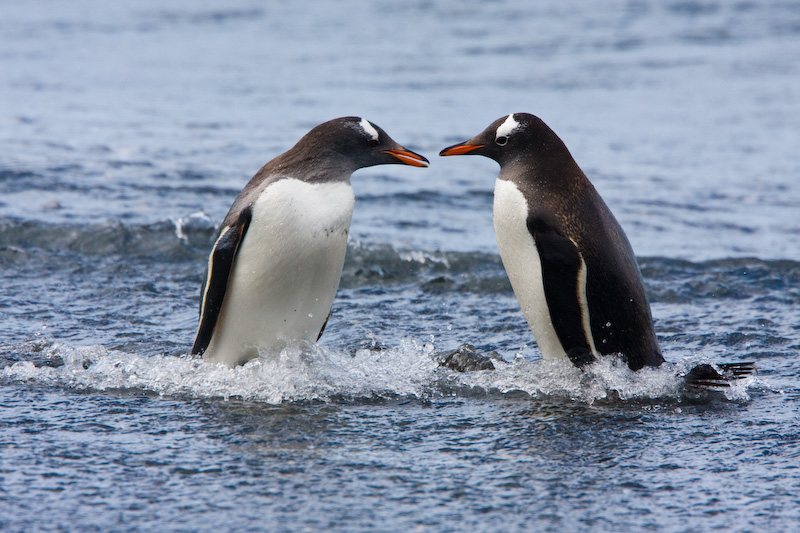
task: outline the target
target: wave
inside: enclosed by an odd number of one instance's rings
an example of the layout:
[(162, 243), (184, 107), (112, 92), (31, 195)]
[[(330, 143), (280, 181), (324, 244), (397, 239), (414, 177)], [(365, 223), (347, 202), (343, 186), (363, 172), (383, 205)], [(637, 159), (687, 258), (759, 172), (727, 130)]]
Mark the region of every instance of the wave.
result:
[(78, 390), (142, 392), (174, 397), (247, 400), (272, 404), (315, 401), (332, 402), (409, 398), (426, 401), (449, 397), (482, 398), (494, 396), (531, 399), (568, 400), (590, 404), (607, 401), (667, 401), (717, 397), (732, 401), (749, 401), (748, 389), (764, 385), (755, 377), (744, 379), (722, 392), (689, 391), (677, 375), (704, 361), (694, 356), (685, 358), (677, 364), (632, 372), (623, 364), (611, 358), (603, 359), (582, 372), (565, 360), (531, 360), (519, 354), (510, 361), (494, 360), (495, 370), (456, 372), (440, 364), (441, 358), (430, 342), (422, 344), (406, 339), (397, 347), (378, 350), (360, 349), (353, 353), (338, 349), (311, 344), (290, 346), (279, 353), (265, 354), (243, 366), (232, 368), (187, 356), (145, 356), (93, 346), (72, 347), (64, 344), (41, 343), (34, 347), (17, 347), (18, 350), (33, 349), (37, 356), (23, 358), (0, 369), (0, 383), (48, 385)]
[[(60, 257), (77, 255), (89, 257), (119, 258), (131, 264), (180, 263), (203, 266), (214, 239), (216, 227), (212, 219), (200, 211), (186, 216), (144, 225), (130, 225), (120, 222), (97, 224), (57, 224), (9, 219), (0, 220), (0, 264), (24, 267), (26, 262), (41, 263), (43, 259), (56, 269)], [(661, 257), (639, 258), (649, 297), (653, 303), (682, 303), (704, 298), (725, 299), (753, 299), (784, 304), (800, 304), (800, 262), (789, 260), (764, 260), (748, 257), (726, 258), (697, 262)], [(498, 255), (484, 252), (458, 252), (399, 249), (387, 244), (365, 243), (350, 241), (341, 286), (347, 288), (391, 283), (420, 284), (427, 292), (468, 291), (486, 293), (510, 293), (511, 289)]]
[(750, 257), (717, 259), (698, 262), (659, 257), (639, 258), (643, 275), (651, 302), (682, 303), (706, 298), (721, 299), (755, 299), (763, 302), (768, 301), (784, 304), (800, 304), (800, 262), (789, 260), (763, 260)]
[(99, 224), (51, 224), (35, 221), (7, 219), (0, 222), (0, 250), (24, 251), (29, 250), (41, 250), (56, 253), (72, 252), (92, 256), (114, 255), (121, 256), (159, 256), (166, 261), (185, 256), (185, 250), (207, 253), (216, 229), (209, 217), (202, 213), (194, 213), (189, 216), (145, 225), (127, 225), (118, 221)]

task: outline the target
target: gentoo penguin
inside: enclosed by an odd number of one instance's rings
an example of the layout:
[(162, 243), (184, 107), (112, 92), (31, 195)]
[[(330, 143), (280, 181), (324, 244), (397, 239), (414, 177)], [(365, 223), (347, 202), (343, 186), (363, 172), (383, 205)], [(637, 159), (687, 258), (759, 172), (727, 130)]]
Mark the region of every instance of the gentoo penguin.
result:
[(493, 209), (495, 232), (502, 261), (524, 315), (545, 358), (567, 357), (580, 368), (605, 354), (622, 354), (631, 370), (662, 365), (664, 361), (658, 345), (640, 272), (630, 244), (618, 222), (558, 136), (538, 117), (524, 113), (515, 113), (499, 119), (474, 138), (442, 150), (441, 156), (472, 154), (485, 156), (500, 163), (500, 172), (495, 184)]
[[(572, 157), (564, 143), (541, 119), (527, 113), (515, 113), (499, 119), (476, 137), (440, 151), (442, 156), (473, 154), (486, 156), (498, 162), (501, 168), (495, 185), (493, 210), (495, 231), (501, 258), (525, 317), (545, 358), (568, 357), (575, 366), (583, 367), (603, 355), (620, 354), (633, 371), (646, 367), (657, 367), (665, 362), (658, 345), (640, 271), (629, 242), (617, 220)], [(731, 382), (755, 373), (754, 363), (730, 363), (721, 365), (699, 364), (683, 375), (689, 385), (707, 388), (731, 387)]]
[(351, 173), (361, 168), (383, 164), (403, 164), (426, 168), (428, 159), (399, 145), (379, 127), (363, 118), (345, 117), (332, 120), (315, 127), (292, 148), (263, 166), (238, 195), (223, 222), (209, 257), (205, 281), (202, 287), (199, 325), (191, 353), (233, 367), (259, 355), (259, 349), (279, 349), (289, 341), (300, 340), (317, 341), (326, 324), (343, 267), (348, 233), (354, 205), (354, 195), (350, 182)]

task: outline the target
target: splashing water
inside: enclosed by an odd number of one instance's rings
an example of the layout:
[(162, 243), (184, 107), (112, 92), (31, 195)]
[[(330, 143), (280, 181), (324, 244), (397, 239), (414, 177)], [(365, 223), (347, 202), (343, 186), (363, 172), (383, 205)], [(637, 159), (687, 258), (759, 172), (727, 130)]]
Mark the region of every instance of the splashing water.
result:
[[(84, 390), (139, 390), (169, 396), (187, 396), (197, 398), (236, 398), (273, 404), (285, 402), (320, 401), (330, 402), (369, 398), (409, 397), (425, 400), (446, 396), (478, 396), (496, 394), (523, 393), (533, 397), (559, 397), (589, 404), (604, 400), (628, 400), (679, 399), (685, 392), (685, 384), (676, 371), (688, 369), (699, 362), (697, 357), (684, 358), (680, 363), (633, 372), (617, 358), (604, 358), (582, 371), (565, 360), (530, 360), (519, 353), (510, 361), (495, 361), (496, 370), (459, 373), (442, 366), (431, 342), (421, 344), (406, 338), (399, 347), (379, 350), (360, 349), (352, 353), (341, 349), (304, 343), (291, 345), (277, 353), (266, 353), (242, 366), (232, 368), (187, 355), (177, 356), (164, 355), (146, 356), (94, 346), (71, 347), (63, 344), (52, 344), (47, 351), (47, 358), (64, 364), (37, 366), (31, 361), (19, 361), (0, 370), (0, 380), (12, 382), (35, 382)], [(761, 381), (752, 377), (737, 382), (723, 393), (731, 401), (749, 401), (748, 389)]]

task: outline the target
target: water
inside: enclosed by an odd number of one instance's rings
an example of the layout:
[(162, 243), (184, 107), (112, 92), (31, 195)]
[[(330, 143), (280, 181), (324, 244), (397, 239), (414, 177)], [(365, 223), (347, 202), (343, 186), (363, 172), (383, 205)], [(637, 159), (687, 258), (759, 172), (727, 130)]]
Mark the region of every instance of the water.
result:
[[(800, 519), (800, 441), (798, 437), (800, 322), (800, 83), (800, 2), (594, 2), (460, 2), (280, 3), (205, 1), (171, 5), (148, 0), (127, 5), (41, 0), (0, 5), (0, 505), (0, 530), (557, 531), (683, 530), (794, 531)], [(232, 370), (187, 358), (194, 332), (201, 276), (216, 227), (240, 188), (258, 168), (323, 120), (345, 115), (363, 115), (386, 129), (397, 141), (432, 158), (431, 168), (375, 167), (353, 175), (357, 201), (343, 280), (325, 336), (318, 346), (296, 346)], [(563, 138), (627, 231), (641, 264), (662, 348), (672, 366), (634, 374), (606, 360), (585, 374), (559, 362), (542, 362), (502, 270), (492, 232), (491, 203), (496, 164), (480, 158), (436, 159), (439, 149), (472, 136), (512, 110), (537, 113)], [(727, 391), (700, 393), (685, 388), (674, 374), (701, 361), (756, 361), (760, 375)], [(461, 374), (439, 366), (440, 354), (464, 343), (495, 354), (496, 370)]]

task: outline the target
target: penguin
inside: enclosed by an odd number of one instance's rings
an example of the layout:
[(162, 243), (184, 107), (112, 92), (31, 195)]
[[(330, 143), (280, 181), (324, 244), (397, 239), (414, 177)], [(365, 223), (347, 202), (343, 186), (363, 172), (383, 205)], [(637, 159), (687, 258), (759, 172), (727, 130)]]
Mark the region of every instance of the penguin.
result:
[(325, 328), (342, 272), (350, 223), (354, 206), (354, 193), (350, 183), (351, 174), (358, 169), (381, 164), (403, 164), (418, 167), (428, 167), (426, 158), (399, 145), (380, 127), (360, 117), (342, 117), (323, 123), (313, 128), (290, 149), (266, 164), (254, 175), (234, 201), (223, 221), (208, 259), (206, 275), (201, 291), (199, 322), (191, 353), (210, 361), (236, 366), (258, 356), (260, 350), (279, 350), (291, 341), (317, 341)]
[(658, 345), (640, 271), (631, 246), (621, 226), (559, 137), (538, 117), (525, 113), (514, 113), (497, 120), (476, 137), (442, 150), (440, 156), (481, 155), (499, 162), (500, 172), (495, 183), (493, 212), (495, 232), (502, 261), (524, 315), (544, 358), (567, 357), (576, 367), (584, 367), (603, 355), (622, 354), (631, 370), (659, 366), (665, 362)]
[[(563, 141), (538, 117), (525, 113), (514, 113), (497, 120), (476, 137), (441, 150), (440, 156), (482, 155), (498, 162), (501, 169), (495, 184), (493, 212), (495, 232), (502, 261), (520, 306), (544, 358), (566, 357), (581, 369), (603, 356), (621, 355), (632, 371), (665, 363), (657, 341), (640, 271), (631, 246), (621, 226), (572, 156)], [(757, 372), (753, 362), (714, 364), (703, 363), (681, 375), (689, 386), (707, 389), (722, 389)]]

